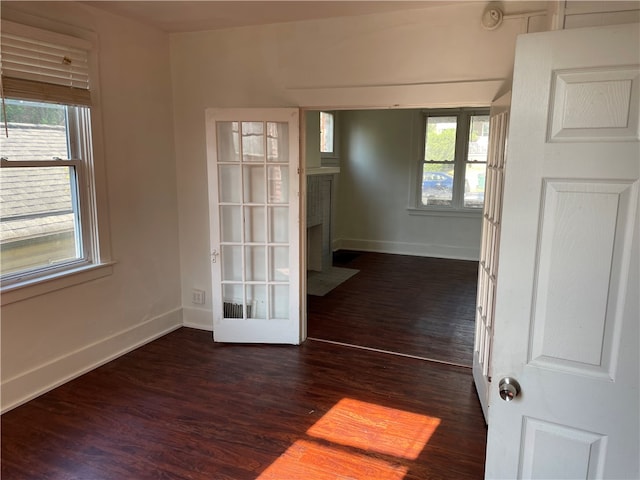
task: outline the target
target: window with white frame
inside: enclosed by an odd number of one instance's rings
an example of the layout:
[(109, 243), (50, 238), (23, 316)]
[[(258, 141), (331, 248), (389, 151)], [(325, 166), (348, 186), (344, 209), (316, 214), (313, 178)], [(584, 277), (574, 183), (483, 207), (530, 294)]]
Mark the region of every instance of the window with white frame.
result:
[(61, 274), (100, 262), (97, 227), (91, 125), (91, 102), (89, 64), (90, 43), (85, 40), (2, 21), (1, 38), (2, 66), (3, 122), (0, 138), (0, 275), (3, 288), (23, 282)]
[(335, 138), (335, 115), (331, 112), (320, 112), (320, 147), (321, 155), (326, 156), (333, 156), (335, 153), (334, 136)]
[(338, 127), (339, 117), (338, 112), (320, 111), (320, 158), (322, 167), (339, 167), (340, 161), (340, 157), (338, 140)]
[(424, 209), (451, 210), (482, 210), (484, 203), (484, 194), (489, 132), (489, 111), (485, 110), (458, 109), (454, 110), (426, 112), (425, 116), (423, 149), (420, 164), (417, 207)]

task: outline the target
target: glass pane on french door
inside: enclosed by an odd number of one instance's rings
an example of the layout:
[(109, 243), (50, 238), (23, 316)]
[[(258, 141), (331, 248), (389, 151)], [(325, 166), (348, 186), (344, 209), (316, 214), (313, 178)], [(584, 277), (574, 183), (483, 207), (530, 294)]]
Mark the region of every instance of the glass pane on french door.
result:
[(216, 126), (218, 218), (220, 223), (221, 284), (223, 315), (224, 320), (242, 320), (253, 319), (266, 321), (287, 319), (289, 315), (290, 258), (289, 251), (289, 170), (290, 166), (289, 147), (289, 126), (287, 122), (256, 121), (218, 121)]

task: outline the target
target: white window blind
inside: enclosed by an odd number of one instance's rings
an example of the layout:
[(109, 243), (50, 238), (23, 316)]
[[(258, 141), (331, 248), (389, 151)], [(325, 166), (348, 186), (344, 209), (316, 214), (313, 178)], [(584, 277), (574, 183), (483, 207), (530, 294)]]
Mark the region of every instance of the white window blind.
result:
[(34, 28), (24, 28), (26, 34), (20, 35), (21, 26), (3, 22), (0, 40), (1, 46), (1, 61), (3, 96), (11, 98), (88, 106), (91, 104), (89, 66), (89, 49), (79, 47), (84, 41), (71, 37), (48, 33), (42, 36), (34, 35)]

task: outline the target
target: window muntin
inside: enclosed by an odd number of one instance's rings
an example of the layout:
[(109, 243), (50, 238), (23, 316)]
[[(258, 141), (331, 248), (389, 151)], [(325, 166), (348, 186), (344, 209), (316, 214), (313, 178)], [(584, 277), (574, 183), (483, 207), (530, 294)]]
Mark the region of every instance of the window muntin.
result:
[[(82, 258), (82, 250), (79, 241), (79, 225), (76, 214), (77, 209), (74, 195), (76, 171), (74, 167), (53, 167), (24, 167), (0, 169), (0, 180), (3, 186), (3, 198), (5, 193), (15, 197), (15, 187), (8, 187), (9, 184), (22, 185), (20, 197), (26, 198), (26, 205), (22, 208), (15, 206), (16, 202), (2, 202), (0, 242), (1, 257), (0, 272), (4, 276), (43, 268), (53, 267)], [(48, 189), (45, 193), (39, 186), (41, 182), (45, 183)], [(48, 205), (46, 196), (55, 196)]]
[(88, 116), (87, 108), (65, 105), (7, 99), (6, 104), (8, 136), (0, 136), (0, 149), (2, 156), (0, 167), (0, 185), (2, 192), (0, 200), (0, 273), (4, 285), (20, 279), (36, 277), (88, 262), (87, 233), (82, 230), (83, 222), (88, 223), (87, 215), (83, 213), (80, 186), (84, 178), (84, 164), (81, 154), (86, 139), (79, 133), (88, 130), (82, 127)]
[(426, 114), (425, 121), (423, 154), (421, 162), (421, 178), (419, 188), (418, 208), (443, 210), (482, 209), (484, 201), (484, 187), (486, 171), (489, 119), (487, 113), (483, 111), (457, 110)]
[(465, 181), (464, 208), (483, 208), (485, 183), (488, 154), (489, 115), (471, 115), (470, 120), (469, 135), (465, 165)]
[(5, 100), (6, 123), (8, 130), (8, 136), (2, 135), (0, 139), (1, 155), (3, 159), (14, 161), (24, 161), (64, 159), (72, 158), (71, 145), (77, 142), (70, 142), (69, 133), (69, 107), (65, 105), (41, 102), (19, 100), (10, 98)]
[(453, 202), (453, 183), (455, 171), (455, 162), (457, 117), (427, 117), (427, 123), (425, 137), (423, 173), (421, 197), (422, 205), (427, 206), (451, 206)]

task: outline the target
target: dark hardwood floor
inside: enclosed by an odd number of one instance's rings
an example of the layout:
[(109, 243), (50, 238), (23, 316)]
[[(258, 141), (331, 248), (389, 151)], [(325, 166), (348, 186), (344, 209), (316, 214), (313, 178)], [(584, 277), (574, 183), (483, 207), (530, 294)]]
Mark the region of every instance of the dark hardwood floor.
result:
[(421, 257), (359, 252), (339, 252), (334, 258), (334, 266), (360, 269), (359, 273), (322, 297), (308, 295), (308, 335), (314, 338), (373, 348), (468, 366), (472, 365), (478, 262)]
[(1, 470), (3, 480), (82, 479), (304, 479), (479, 479), (483, 477), (486, 428), (468, 369), (309, 340), (303, 346), (224, 345), (212, 343), (211, 333), (182, 328), (2, 415)]

